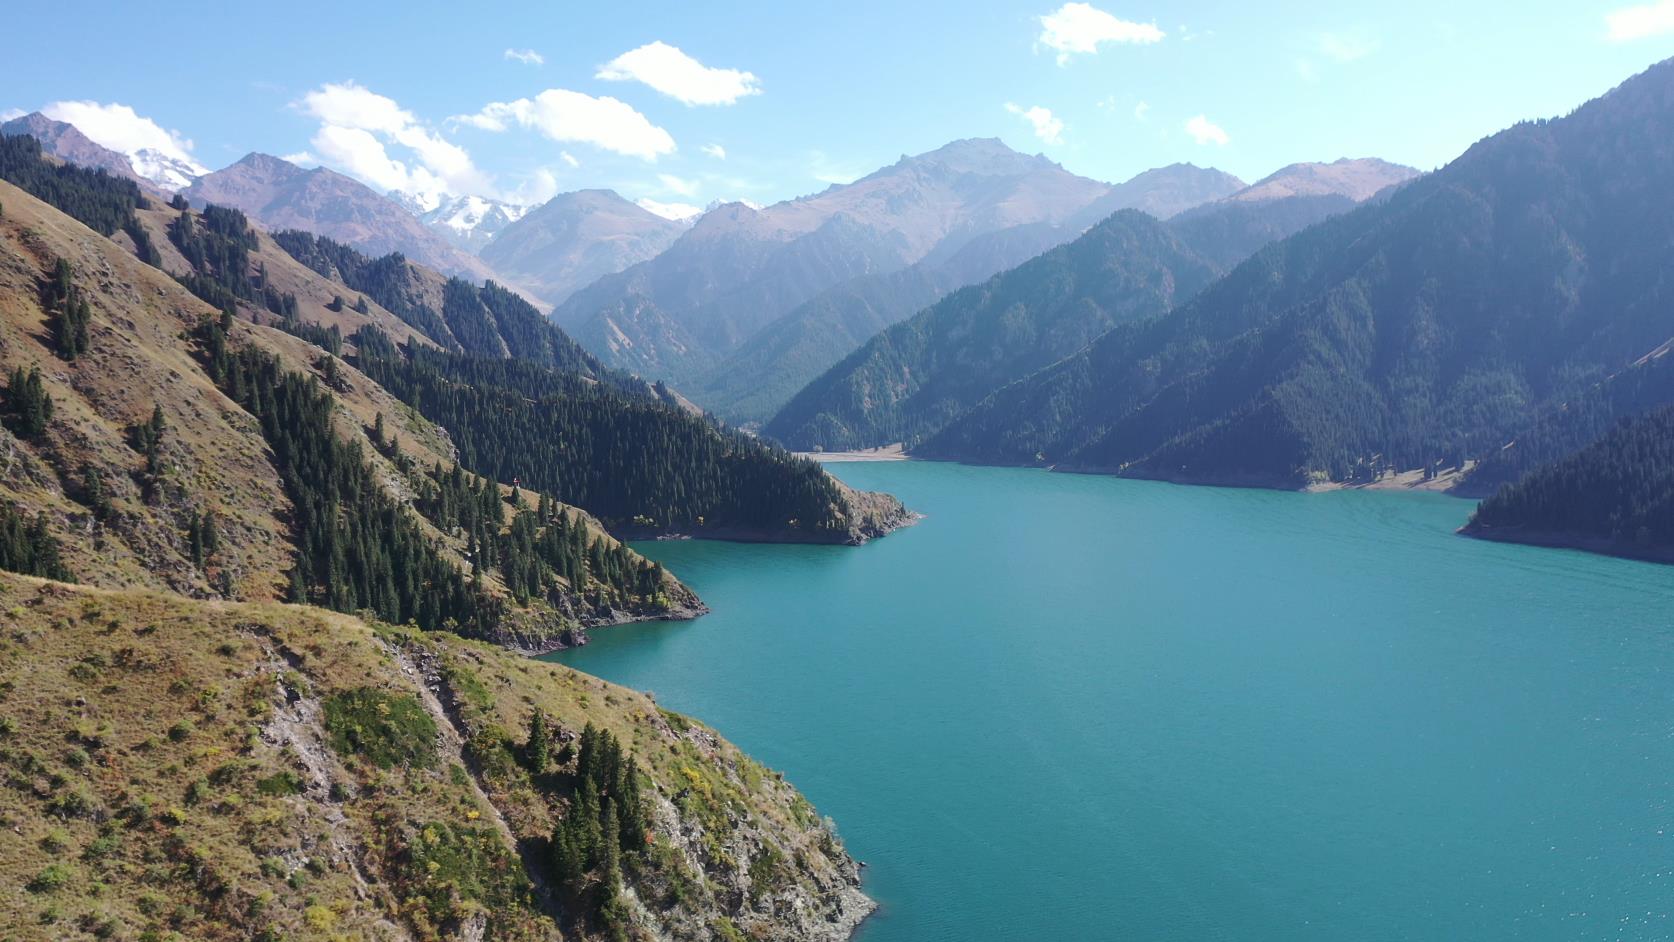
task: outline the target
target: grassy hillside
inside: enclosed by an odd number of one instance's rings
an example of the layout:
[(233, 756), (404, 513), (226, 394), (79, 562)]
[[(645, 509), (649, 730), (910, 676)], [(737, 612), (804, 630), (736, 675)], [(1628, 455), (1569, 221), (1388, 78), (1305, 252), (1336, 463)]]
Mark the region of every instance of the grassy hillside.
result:
[[(286, 597), (297, 565), (297, 482), (287, 479), (257, 417), (206, 372), (199, 326), (220, 316), (183, 285), (57, 211), (0, 182), (0, 377), (38, 369), (54, 417), (36, 434), (22, 435), (15, 420), (0, 430), (8, 472), (0, 482), (0, 498), (40, 514), (62, 547), (66, 565), (79, 581), (108, 586), (147, 586), (197, 596), (263, 600)], [(448, 563), (470, 576), (473, 559), (482, 560), (475, 586), (496, 616), (485, 633), (521, 647), (543, 649), (571, 640), (584, 626), (644, 617), (685, 617), (702, 610), (694, 596), (669, 575), (652, 594), (622, 588), (594, 566), (572, 581), (554, 573), (536, 596), (508, 591), (496, 544), (510, 537), (499, 525), (514, 522), (509, 487), (490, 486), (501, 497), (485, 530), (428, 518), (425, 499), (456, 462), (446, 435), (337, 357), (291, 334), (253, 322), (274, 320), (270, 311), (239, 301), (240, 317), (226, 322), (227, 345), (274, 357), (282, 373), (314, 378), (330, 401), (330, 433), (360, 450), (375, 484)], [(85, 349), (71, 359), (55, 354), (58, 316), (52, 289), (60, 261), (68, 263), (70, 288), (87, 309)], [(261, 240), (250, 264), (317, 296), (331, 288)], [(582, 529), (582, 542), (648, 567), (582, 511), (547, 502)], [(341, 311), (343, 327), (400, 321), (371, 306), (369, 316)], [(212, 519), (216, 545), (207, 552), (194, 547), (193, 529)], [(162, 421), (153, 445), (140, 443), (155, 413)], [(526, 507), (535, 511), (538, 494), (528, 492)]]
[[(662, 710), (646, 697), (567, 670), (447, 635), (368, 625), (349, 617), (301, 607), (192, 601), (152, 592), (111, 592), (0, 574), (0, 826), (0, 924), (7, 939), (277, 939), (842, 938), (870, 906), (856, 888), (857, 868), (796, 790), (697, 723)], [(618, 858), (590, 869), (578, 895), (557, 871), (550, 837), (589, 800), (582, 734), (589, 725), (620, 742), (648, 830), (641, 842), (624, 840)], [(601, 880), (617, 880), (601, 904)]]

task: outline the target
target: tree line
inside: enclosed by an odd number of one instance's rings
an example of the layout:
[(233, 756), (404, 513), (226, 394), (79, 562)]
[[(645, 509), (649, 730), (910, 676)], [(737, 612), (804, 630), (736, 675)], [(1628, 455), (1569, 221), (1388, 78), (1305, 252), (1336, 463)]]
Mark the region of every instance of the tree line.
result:
[(358, 365), (369, 377), (448, 431), (466, 468), (500, 482), (521, 481), (541, 491), (554, 494), (617, 527), (682, 529), (733, 528), (779, 533), (814, 533), (846, 527), (846, 504), (832, 479), (815, 463), (715, 426), (709, 421), (645, 397), (627, 395), (572, 372), (558, 371), (530, 361), (434, 351), (410, 345), (389, 356), (390, 344), (361, 344)]

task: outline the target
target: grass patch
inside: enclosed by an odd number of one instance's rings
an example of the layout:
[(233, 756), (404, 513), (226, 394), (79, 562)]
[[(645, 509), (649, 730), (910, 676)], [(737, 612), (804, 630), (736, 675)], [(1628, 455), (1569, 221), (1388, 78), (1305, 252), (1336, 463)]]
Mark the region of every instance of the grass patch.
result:
[(403, 764), (430, 768), (436, 761), (435, 740), (439, 732), (434, 720), (413, 695), (393, 693), (376, 688), (362, 687), (334, 695), (324, 702), (325, 723), (333, 749), (343, 756), (356, 756), (384, 770)]

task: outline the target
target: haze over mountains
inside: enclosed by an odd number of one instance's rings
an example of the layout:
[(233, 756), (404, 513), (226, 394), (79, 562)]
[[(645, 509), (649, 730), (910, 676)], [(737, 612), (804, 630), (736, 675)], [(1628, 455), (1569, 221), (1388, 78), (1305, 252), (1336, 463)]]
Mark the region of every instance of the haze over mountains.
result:
[(798, 449), (849, 449), (903, 442), (911, 447), (993, 391), (1070, 354), (1115, 325), (1155, 317), (1186, 300), (1259, 247), (1356, 205), (1349, 192), (1375, 192), (1413, 178), (1415, 171), (1377, 161), (1343, 161), (1334, 176), (1324, 176), (1310, 163), (1285, 168), (1259, 184), (1179, 214), (1166, 223), (1132, 210), (1113, 215), (1071, 243), (1029, 261), (982, 284), (956, 292), (904, 322), (888, 328), (796, 395), (766, 427), (766, 433)]
[(617, 273), (636, 263), (650, 259), (669, 247), (689, 227), (652, 213), (608, 190), (585, 190), (558, 195), (503, 227), (481, 250), (482, 259), (504, 277), (550, 304), (562, 304), (576, 291), (603, 276)]
[(1513, 443), (1541, 417), (1665, 346), (1674, 334), (1666, 251), (1674, 236), (1674, 63), (1664, 62), (1563, 118), (1519, 125), (1480, 142), (1454, 162), (1388, 197), (1271, 246), (1169, 316), (1114, 330), (1080, 352), (999, 391), (922, 443), (922, 454), (996, 462), (1037, 463), (1183, 480), (1285, 486), (1370, 479), (1387, 470), (1455, 468)]
[(763, 327), (828, 288), (857, 277), (895, 271), (928, 259), (947, 259), (984, 234), (1023, 225), (1063, 225), (1110, 189), (1107, 185), (1073, 175), (1044, 158), (1022, 156), (994, 140), (970, 140), (898, 162), (851, 184), (757, 210), (731, 203), (705, 215), (665, 253), (579, 291), (554, 312), (555, 319), (613, 364), (680, 380), (741, 343)]

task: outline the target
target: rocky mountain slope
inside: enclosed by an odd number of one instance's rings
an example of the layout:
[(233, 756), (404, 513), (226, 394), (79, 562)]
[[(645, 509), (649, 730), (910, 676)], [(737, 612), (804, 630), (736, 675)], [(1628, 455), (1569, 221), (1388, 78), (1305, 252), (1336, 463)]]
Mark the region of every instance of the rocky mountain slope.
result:
[(96, 169), (151, 186), (151, 181), (141, 177), (135, 170), (128, 157), (94, 142), (70, 124), (49, 118), (39, 112), (34, 112), (0, 124), (0, 135), (27, 135), (41, 142), (43, 151), (61, 160)]
[[(580, 342), (622, 366), (651, 362), (667, 365), (666, 377), (680, 379), (684, 363), (725, 354), (773, 321), (827, 289), (862, 275), (892, 272), (928, 258), (950, 256), (971, 241), (989, 233), (1033, 223), (1062, 225), (1110, 190), (1107, 185), (1072, 175), (1047, 159), (1020, 155), (994, 140), (959, 141), (927, 154), (906, 158), (853, 183), (757, 210), (735, 203), (710, 211), (659, 256), (603, 278), (573, 295), (553, 313), (560, 324), (574, 329)], [(697, 354), (657, 348), (663, 335), (689, 338)], [(638, 332), (640, 323), (673, 324), (679, 331)], [(620, 319), (625, 310), (637, 314), (634, 323)]]
[(297, 229), (325, 236), (375, 255), (398, 251), (420, 264), (475, 281), (492, 277), (491, 271), (474, 256), (447, 241), (393, 201), (350, 178), (322, 166), (306, 170), (277, 157), (253, 152), (232, 165), (198, 178), (181, 191), (197, 206), (212, 204), (239, 209), (270, 231)]
[[(452, 635), (393, 628), (304, 607), (198, 602), (156, 592), (99, 590), (0, 573), (0, 608), (9, 614), (0, 653), (0, 920), (11, 938), (373, 939), (396, 940), (480, 939), (757, 938), (838, 942), (873, 908), (858, 888), (858, 867), (802, 795), (702, 725), (661, 709), (646, 696)], [(571, 836), (590, 833), (599, 842), (585, 855), (574, 852)]]
[(504, 226), (480, 250), (480, 257), (505, 278), (549, 304), (561, 305), (576, 291), (601, 278), (657, 256), (688, 228), (682, 223), (655, 215), (609, 190), (586, 190), (561, 194)]

